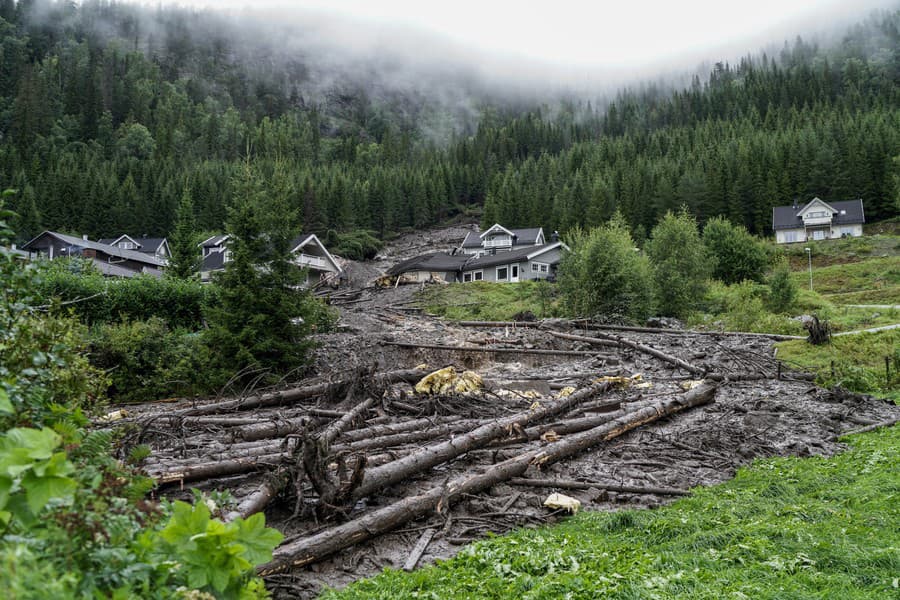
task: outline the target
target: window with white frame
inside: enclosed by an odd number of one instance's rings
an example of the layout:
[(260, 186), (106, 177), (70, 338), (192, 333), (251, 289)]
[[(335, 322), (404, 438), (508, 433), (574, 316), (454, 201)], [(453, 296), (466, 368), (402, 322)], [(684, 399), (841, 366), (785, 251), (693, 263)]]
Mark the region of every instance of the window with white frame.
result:
[(496, 277), (497, 281), (503, 281), (508, 279), (508, 267), (504, 266), (505, 267), (498, 267), (496, 270)]
[(463, 281), (466, 282), (471, 282), (473, 274), (471, 273), (464, 273), (463, 276)]
[(797, 232), (795, 231), (785, 231), (784, 234), (784, 241), (788, 243), (794, 242), (798, 241), (797, 237)]
[(477, 271), (473, 273), (473, 279), (476, 281), (482, 281), (483, 279), (483, 271)]

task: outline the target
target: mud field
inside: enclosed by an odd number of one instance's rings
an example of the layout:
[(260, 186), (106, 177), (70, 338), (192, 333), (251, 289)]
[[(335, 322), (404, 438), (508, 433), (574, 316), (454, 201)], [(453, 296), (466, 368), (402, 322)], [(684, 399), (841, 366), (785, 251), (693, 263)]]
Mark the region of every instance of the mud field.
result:
[[(333, 293), (341, 315), (337, 331), (319, 336), (313, 372), (320, 375), (267, 390), (245, 390), (229, 398), (146, 404), (132, 411), (132, 442), (149, 443), (153, 451), (143, 467), (162, 482), (158, 493), (171, 498), (190, 498), (189, 488), (232, 491), (237, 505), (223, 510), (224, 518), (265, 510), (269, 524), (285, 533), (285, 542), (262, 572), (275, 598), (313, 598), (323, 586), (339, 587), (387, 568), (414, 568), (449, 556), (488, 533), (553, 522), (565, 513), (542, 505), (553, 491), (575, 497), (586, 510), (650, 508), (673, 501), (693, 487), (731, 479), (736, 469), (758, 457), (828, 455), (841, 451), (841, 434), (898, 417), (899, 408), (878, 399), (816, 388), (808, 374), (795, 372), (773, 358), (773, 340), (766, 336), (613, 329), (580, 322), (553, 321), (515, 324), (451, 323), (420, 314), (413, 301), (418, 285), (384, 289), (369, 285), (381, 268), (370, 263), (350, 267), (350, 286)], [(386, 253), (396, 261), (429, 241), (415, 234)], [(424, 376), (451, 365), (455, 370), (422, 393), (413, 388)], [(455, 229), (446, 238), (462, 239)]]

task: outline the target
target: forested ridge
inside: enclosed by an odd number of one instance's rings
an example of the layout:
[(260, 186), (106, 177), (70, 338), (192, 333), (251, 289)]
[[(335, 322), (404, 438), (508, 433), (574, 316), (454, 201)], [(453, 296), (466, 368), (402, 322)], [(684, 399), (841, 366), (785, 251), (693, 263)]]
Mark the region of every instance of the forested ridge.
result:
[(403, 228), (429, 226), (471, 205), (484, 207), (484, 221), (561, 230), (604, 222), (619, 208), (635, 231), (649, 230), (666, 211), (685, 204), (702, 220), (720, 213), (760, 234), (770, 226), (772, 206), (817, 196), (833, 200), (863, 197), (868, 221), (896, 215), (900, 147), (900, 11), (875, 14), (848, 30), (837, 43), (820, 47), (797, 38), (774, 56), (754, 55), (732, 65), (717, 63), (706, 78), (696, 77), (685, 90), (646, 86), (601, 100), (506, 101), (460, 79), (449, 82), (478, 114), (473, 122), (455, 101), (443, 100), (338, 73), (326, 84), (314, 76), (328, 67), (323, 58), (308, 54), (284, 58), (215, 13), (94, 1), (80, 3), (0, 0), (0, 186), (19, 189), (12, 206), (20, 216), (15, 228), (22, 240), (48, 228), (99, 237), (121, 233), (163, 235), (171, 232), (179, 199), (189, 191), (200, 229), (220, 230), (247, 161), (270, 182), (275, 171), (309, 231), (371, 229), (380, 237)]

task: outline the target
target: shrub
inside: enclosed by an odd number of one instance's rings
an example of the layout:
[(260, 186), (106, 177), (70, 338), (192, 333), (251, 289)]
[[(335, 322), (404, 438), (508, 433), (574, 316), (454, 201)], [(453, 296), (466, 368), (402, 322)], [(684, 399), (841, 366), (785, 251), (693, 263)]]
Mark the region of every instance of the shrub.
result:
[(747, 279), (762, 283), (768, 259), (767, 245), (751, 234), (742, 226), (736, 226), (723, 217), (714, 217), (707, 222), (703, 231), (702, 239), (705, 246), (716, 260), (712, 276), (726, 283), (738, 283)]
[(171, 396), (187, 396), (209, 392), (221, 384), (218, 374), (209, 368), (210, 358), (208, 349), (202, 342), (199, 335), (181, 330), (171, 330), (162, 319), (153, 317), (145, 321), (127, 321), (120, 323), (104, 323), (94, 327), (91, 339), (91, 363), (108, 371), (111, 384), (107, 393), (112, 399), (120, 401), (138, 401), (153, 400)]
[(785, 261), (781, 261), (775, 268), (769, 278), (769, 290), (768, 303), (770, 308), (775, 312), (783, 313), (789, 311), (796, 301), (798, 292), (796, 284), (793, 279), (788, 265)]
[(375, 236), (375, 232), (364, 230), (360, 230), (343, 233), (338, 233), (330, 229), (326, 234), (324, 242), (330, 252), (351, 260), (368, 260), (374, 258), (383, 246), (383, 242)]
[(652, 309), (652, 287), (651, 268), (648, 259), (636, 249), (627, 227), (620, 218), (614, 218), (610, 223), (586, 233), (578, 230), (572, 235), (571, 244), (572, 251), (563, 258), (559, 273), (559, 286), (566, 306), (572, 314), (586, 316), (599, 316), (616, 319), (621, 318), (640, 321), (650, 316)]
[(647, 251), (654, 267), (658, 308), (662, 315), (683, 317), (696, 308), (703, 298), (707, 287), (709, 277), (713, 270), (715, 261), (701, 240), (695, 218), (682, 209), (678, 214), (668, 212), (652, 231), (650, 240), (647, 245)]
[(196, 281), (146, 276), (124, 279), (108, 279), (99, 274), (88, 261), (74, 260), (55, 260), (49, 263), (46, 274), (38, 283), (37, 292), (43, 303), (49, 303), (54, 298), (59, 298), (66, 309), (71, 311), (87, 324), (118, 322), (123, 319), (141, 320), (157, 317), (163, 319), (169, 326), (199, 329), (202, 323), (203, 306), (216, 303), (217, 291), (214, 286), (205, 286)]

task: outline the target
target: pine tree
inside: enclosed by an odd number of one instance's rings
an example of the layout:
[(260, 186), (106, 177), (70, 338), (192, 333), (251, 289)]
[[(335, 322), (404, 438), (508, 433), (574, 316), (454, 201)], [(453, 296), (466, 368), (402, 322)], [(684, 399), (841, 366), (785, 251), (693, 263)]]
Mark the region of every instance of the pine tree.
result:
[(193, 277), (197, 272), (200, 257), (197, 249), (196, 230), (196, 223), (193, 203), (189, 188), (186, 186), (177, 207), (175, 228), (169, 239), (172, 254), (165, 273), (178, 278), (185, 279)]

